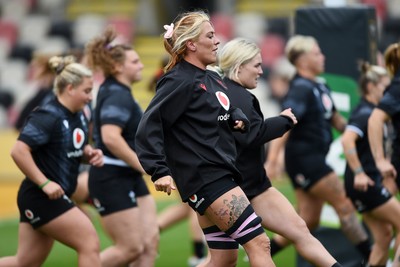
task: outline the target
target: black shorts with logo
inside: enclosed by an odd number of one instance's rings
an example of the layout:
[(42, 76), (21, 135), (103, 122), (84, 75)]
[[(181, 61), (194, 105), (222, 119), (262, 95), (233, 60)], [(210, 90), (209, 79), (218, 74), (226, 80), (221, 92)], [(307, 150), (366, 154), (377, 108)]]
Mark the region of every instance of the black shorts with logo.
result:
[(197, 212), (201, 215), (204, 215), (205, 210), (218, 198), (225, 193), (238, 186), (238, 185), (233, 179), (233, 177), (225, 176), (204, 186), (198, 190), (195, 194), (190, 197), (189, 199), (185, 200), (193, 210)]
[(361, 213), (370, 211), (380, 206), (388, 201), (392, 196), (389, 191), (385, 188), (381, 182), (381, 178), (380, 175), (376, 177), (371, 177), (371, 174), (369, 174), (371, 179), (373, 179), (375, 183), (373, 186), (368, 186), (367, 191), (359, 191), (354, 188), (354, 179), (346, 178), (350, 175), (346, 169), (345, 178), (345, 187), (347, 196), (349, 197), (359, 213)]
[(89, 171), (89, 188), (90, 198), (98, 212), (103, 216), (119, 211), (131, 208), (137, 207), (137, 198), (142, 196), (149, 195), (150, 193), (144, 180), (141, 174), (129, 167), (123, 167), (111, 165), (104, 165), (103, 167), (99, 168), (92, 166)]
[(296, 155), (285, 153), (285, 158), (286, 170), (294, 188), (301, 188), (307, 192), (311, 187), (325, 176), (334, 170), (326, 163), (326, 157), (325, 153), (311, 153), (307, 155)]
[(34, 229), (35, 229), (49, 222), (55, 218), (61, 215), (76, 206), (66, 195), (56, 200), (52, 200), (40, 189), (34, 183), (24, 180), (21, 185), (18, 192), (17, 201), (18, 206), (20, 214), (20, 222), (26, 222), (31, 224)]

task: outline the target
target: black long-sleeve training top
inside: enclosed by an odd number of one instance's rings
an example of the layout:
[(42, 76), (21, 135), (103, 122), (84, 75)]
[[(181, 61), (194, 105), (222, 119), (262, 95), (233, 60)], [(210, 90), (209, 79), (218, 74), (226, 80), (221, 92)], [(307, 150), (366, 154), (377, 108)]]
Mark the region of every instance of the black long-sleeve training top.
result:
[(242, 86), (234, 81), (224, 77), (224, 81), (228, 88), (227, 94), (233, 106), (240, 108), (250, 121), (250, 129), (246, 134), (234, 133), (237, 149), (237, 167), (243, 176), (243, 181), (240, 185), (247, 195), (253, 195), (253, 192), (256, 192), (259, 185), (263, 180), (268, 178), (264, 168), (264, 163), (266, 158), (264, 144), (276, 138), (280, 137), (294, 126), (293, 122), (289, 117), (283, 116), (278, 116), (270, 118), (264, 120), (257, 98)]
[(203, 186), (224, 176), (229, 175), (237, 181), (241, 180), (240, 173), (235, 166), (236, 152), (235, 142), (230, 126), (232, 115), (236, 109), (231, 107), (229, 98), (226, 94), (227, 88), (223, 83), (220, 77), (215, 72), (201, 69), (183, 60), (162, 77), (157, 85), (156, 94), (145, 111), (139, 125), (136, 137), (136, 147), (140, 162), (147, 173), (151, 175), (153, 181), (170, 174), (174, 179), (183, 201), (185, 201)]

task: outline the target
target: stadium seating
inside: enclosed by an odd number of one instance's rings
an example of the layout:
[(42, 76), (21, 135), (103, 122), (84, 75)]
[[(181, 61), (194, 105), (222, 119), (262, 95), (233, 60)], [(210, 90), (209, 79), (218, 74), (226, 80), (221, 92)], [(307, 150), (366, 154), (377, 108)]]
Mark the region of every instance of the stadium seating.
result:
[(96, 14), (89, 13), (87, 14), (83, 14), (78, 17), (74, 22), (72, 28), (72, 33), (74, 45), (78, 47), (82, 47), (91, 39), (96, 36), (101, 34), (105, 28), (106, 22), (106, 17)]
[(18, 26), (16, 23), (11, 20), (10, 20), (2, 18), (0, 20), (0, 38), (4, 39), (8, 42), (11, 47), (15, 45), (17, 41), (19, 33)]
[(271, 67), (284, 53), (285, 40), (280, 35), (276, 34), (267, 34), (262, 37), (262, 38), (259, 45), (261, 49), (261, 52), (263, 63), (266, 67)]

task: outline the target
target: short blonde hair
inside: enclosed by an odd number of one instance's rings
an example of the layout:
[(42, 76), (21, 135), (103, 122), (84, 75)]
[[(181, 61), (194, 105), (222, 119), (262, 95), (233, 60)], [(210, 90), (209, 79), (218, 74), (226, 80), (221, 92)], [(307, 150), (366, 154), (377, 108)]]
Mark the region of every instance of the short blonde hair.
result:
[(71, 86), (76, 87), (82, 83), (85, 77), (92, 77), (92, 72), (86, 67), (81, 64), (75, 62), (75, 58), (71, 56), (62, 57), (56, 56), (50, 58), (49, 63), (50, 68), (57, 74), (54, 81), (54, 91), (57, 96), (62, 93), (68, 85), (73, 85)]
[(318, 44), (317, 40), (313, 37), (310, 36), (296, 35), (289, 39), (285, 48), (285, 53), (290, 63), (295, 64), (297, 60), (302, 54), (307, 53), (311, 51), (315, 44)]
[(372, 65), (367, 62), (361, 62), (360, 64), (361, 74), (359, 82), (361, 91), (363, 95), (367, 94), (367, 87), (368, 83), (378, 84), (381, 80), (384, 77), (388, 77), (389, 75), (385, 68), (382, 67), (377, 65)]
[(240, 66), (247, 63), (260, 53), (260, 49), (257, 44), (249, 40), (241, 38), (237, 38), (230, 41), (223, 47), (218, 55), (218, 64), (224, 75), (230, 79), (238, 78), (238, 72)]

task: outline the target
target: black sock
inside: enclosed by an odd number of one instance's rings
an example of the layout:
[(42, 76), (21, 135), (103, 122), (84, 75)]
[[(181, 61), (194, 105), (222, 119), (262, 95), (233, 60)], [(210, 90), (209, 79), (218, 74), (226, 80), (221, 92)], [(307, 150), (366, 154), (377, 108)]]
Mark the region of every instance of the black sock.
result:
[(368, 262), (371, 251), (371, 246), (369, 240), (369, 239), (366, 240), (361, 242), (356, 245), (356, 247), (361, 254), (365, 262)]
[(283, 249), (283, 247), (278, 244), (275, 240), (276, 239), (270, 239), (271, 257), (272, 256), (273, 256), (277, 253)]
[(336, 263), (331, 266), (333, 267), (343, 267), (340, 263), (336, 262)]
[(204, 253), (205, 248), (204, 243), (201, 241), (193, 241), (193, 245), (195, 256), (198, 258), (203, 258), (205, 255), (205, 251)]

